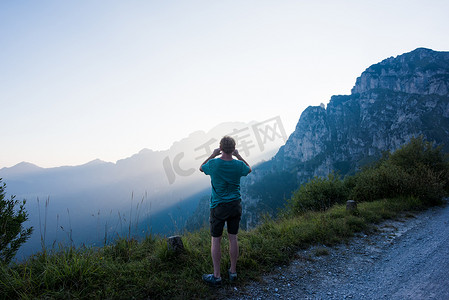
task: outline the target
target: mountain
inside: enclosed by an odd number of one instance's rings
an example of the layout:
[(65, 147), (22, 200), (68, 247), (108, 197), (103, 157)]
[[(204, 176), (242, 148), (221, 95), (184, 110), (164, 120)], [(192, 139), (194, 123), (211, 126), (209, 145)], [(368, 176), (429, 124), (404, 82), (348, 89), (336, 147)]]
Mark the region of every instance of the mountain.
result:
[(414, 51), (386, 59), (367, 68), (356, 81), (350, 95), (332, 96), (327, 106), (312, 106), (303, 111), (298, 122), (295, 130), (273, 158), (255, 168), (251, 175), (243, 181), (242, 190), (246, 196), (244, 209), (246, 213), (243, 218), (245, 224), (250, 226), (258, 221), (260, 213), (270, 212), (274, 213), (278, 208), (283, 206), (294, 190), (315, 176), (325, 176), (334, 170), (342, 175), (352, 174), (368, 163), (380, 158), (383, 151), (393, 151), (409, 141), (411, 137), (422, 135), (428, 140), (443, 146), (444, 151), (449, 152), (449, 52), (440, 52), (423, 48), (419, 48)]
[(7, 185), (7, 192), (19, 199), (27, 199), (26, 208), (29, 214), (29, 220), (26, 225), (35, 227), (34, 233), (29, 240), (19, 251), (18, 256), (26, 256), (41, 249), (41, 240), (49, 247), (58, 243), (97, 244), (118, 235), (166, 234), (183, 228), (186, 220), (193, 212), (203, 194), (208, 192), (209, 180), (198, 170), (201, 163), (218, 145), (219, 139), (226, 134), (232, 135), (240, 141), (241, 150), (246, 152), (249, 161), (253, 163), (270, 158), (286, 140), (285, 132), (279, 137), (260, 143), (260, 136), (256, 128), (267, 121), (253, 123), (233, 122), (219, 124), (207, 132), (198, 131), (175, 143), (168, 150), (158, 151), (144, 149), (130, 157), (119, 160), (115, 163), (105, 162), (98, 159), (79, 166), (67, 166), (52, 168), (41, 168), (30, 163), (23, 162), (12, 167), (0, 169), (0, 176)]
[(41, 171), (43, 168), (28, 162), (22, 162), (10, 168), (4, 168), (0, 169), (0, 172), (5, 173), (9, 176), (18, 176), (26, 174), (30, 174), (32, 173)]

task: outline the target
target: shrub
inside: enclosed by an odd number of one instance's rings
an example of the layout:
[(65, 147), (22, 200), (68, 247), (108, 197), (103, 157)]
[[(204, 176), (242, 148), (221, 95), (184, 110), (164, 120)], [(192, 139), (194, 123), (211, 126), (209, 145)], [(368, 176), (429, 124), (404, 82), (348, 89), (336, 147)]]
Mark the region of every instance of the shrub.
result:
[(442, 152), (442, 146), (434, 147), (433, 143), (424, 140), (422, 136), (411, 139), (409, 143), (404, 145), (390, 156), (389, 159), (392, 163), (405, 169), (409, 172), (414, 172), (417, 166), (422, 165), (426, 166), (437, 173), (442, 172), (448, 175), (448, 163)]
[(0, 263), (8, 264), (15, 255), (19, 248), (30, 236), (32, 232), (32, 227), (24, 229), (22, 223), (28, 219), (28, 215), (24, 208), (25, 204), (25, 199), (20, 205), (17, 211), (15, 207), (19, 204), (19, 200), (15, 200), (15, 196), (13, 196), (9, 199), (5, 199), (5, 194), (6, 184), (1, 182), (2, 180), (0, 177)]
[(354, 176), (355, 184), (350, 193), (350, 197), (357, 200), (358, 202), (369, 201), (374, 201), (374, 200), (398, 196), (404, 193), (411, 180), (410, 175), (401, 168), (390, 163), (384, 163), (379, 166), (366, 169)]
[(418, 181), (412, 184), (412, 187), (415, 186), (419, 188), (416, 192), (416, 196), (421, 197), (429, 197), (429, 200), (436, 200), (435, 197), (439, 199), (443, 196), (449, 194), (449, 167), (448, 156), (442, 152), (442, 146), (434, 147), (433, 143), (424, 140), (422, 136), (416, 138), (412, 138), (410, 142), (402, 147), (391, 155), (390, 160), (393, 164), (403, 168)]
[(373, 167), (368, 168), (355, 175), (353, 179), (349, 180), (352, 186), (350, 196), (358, 201), (373, 201), (378, 199), (405, 196), (417, 197), (425, 203), (429, 205), (434, 205), (439, 203), (444, 195), (447, 195), (449, 188), (449, 164), (441, 151), (441, 147), (434, 147), (432, 143), (424, 141), (422, 137), (411, 139), (410, 143), (406, 144)]
[(332, 173), (326, 178), (322, 178), (316, 177), (307, 183), (301, 186), (294, 194), (290, 202), (290, 206), (294, 213), (301, 213), (309, 210), (320, 211), (326, 210), (337, 203), (344, 203), (348, 198), (348, 190), (342, 180), (340, 180), (336, 174)]

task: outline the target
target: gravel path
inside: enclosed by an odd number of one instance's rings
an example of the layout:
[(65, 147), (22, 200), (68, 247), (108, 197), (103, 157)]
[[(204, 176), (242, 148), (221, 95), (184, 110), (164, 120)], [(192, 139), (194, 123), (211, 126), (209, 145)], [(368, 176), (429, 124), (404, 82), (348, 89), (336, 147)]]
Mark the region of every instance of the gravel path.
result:
[(229, 287), (223, 290), (223, 298), (232, 299), (445, 299), (449, 299), (449, 204), (443, 207), (433, 208), (418, 214), (408, 214), (396, 220), (390, 220), (376, 226), (376, 233), (367, 235), (359, 234), (347, 243), (332, 248), (317, 246), (298, 252), (294, 261), (288, 266), (278, 268), (271, 274), (263, 276), (261, 282), (253, 282), (241, 287)]

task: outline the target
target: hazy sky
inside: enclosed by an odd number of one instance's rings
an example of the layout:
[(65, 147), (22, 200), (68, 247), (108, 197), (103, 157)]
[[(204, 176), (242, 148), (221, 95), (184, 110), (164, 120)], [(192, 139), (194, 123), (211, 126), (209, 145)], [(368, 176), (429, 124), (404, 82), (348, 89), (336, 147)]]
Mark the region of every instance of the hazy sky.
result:
[(144, 148), (164, 151), (174, 142), (197, 130), (207, 131), (222, 122), (264, 120), (280, 115), (288, 135), (293, 131), (302, 111), (309, 105), (327, 104), (332, 94), (349, 94), (359, 74), (369, 66), (385, 58), (423, 47), (441, 51), (449, 51), (449, 1), (360, 1), (243, 1), (110, 1), (24, 1), (2, 0), (0, 8), (0, 168), (26, 161), (45, 167), (82, 164), (97, 158), (112, 162), (130, 156)]

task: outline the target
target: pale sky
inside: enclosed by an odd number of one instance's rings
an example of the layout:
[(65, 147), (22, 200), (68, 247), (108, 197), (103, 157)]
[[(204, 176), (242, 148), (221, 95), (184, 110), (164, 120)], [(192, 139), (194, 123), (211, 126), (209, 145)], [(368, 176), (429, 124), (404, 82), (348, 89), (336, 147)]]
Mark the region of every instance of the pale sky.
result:
[(424, 47), (440, 51), (449, 51), (449, 1), (310, 1), (264, 0), (244, 1), (113, 1), (109, 0), (45, 1), (26, 1), (2, 0), (0, 7), (0, 169), (25, 161), (44, 167), (82, 164), (97, 158), (113, 162), (130, 156), (143, 149), (166, 150), (175, 142), (198, 130), (208, 131), (220, 123), (262, 121), (279, 115), (289, 136), (293, 131), (302, 111), (309, 105), (327, 104), (332, 95), (349, 94), (358, 76), (369, 66), (386, 58)]

